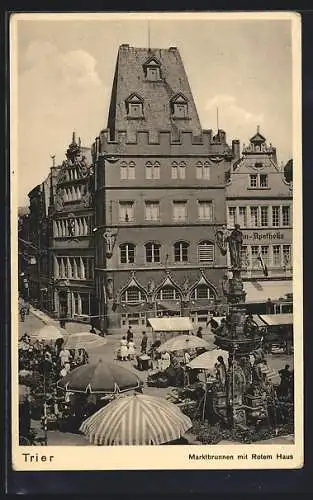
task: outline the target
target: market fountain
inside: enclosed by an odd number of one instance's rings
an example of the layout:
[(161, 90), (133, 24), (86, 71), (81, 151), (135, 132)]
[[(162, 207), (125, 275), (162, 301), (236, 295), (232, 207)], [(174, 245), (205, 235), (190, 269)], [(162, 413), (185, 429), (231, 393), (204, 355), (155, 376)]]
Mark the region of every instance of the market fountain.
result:
[(244, 426), (268, 420), (268, 414), (267, 381), (262, 369), (264, 362), (263, 352), (261, 348), (262, 336), (252, 319), (247, 313), (245, 302), (245, 292), (241, 275), (242, 269), (242, 261), (241, 257), (243, 236), (239, 225), (235, 225), (235, 227), (231, 232), (224, 228), (216, 233), (217, 245), (224, 256), (229, 249), (232, 276), (228, 281), (225, 292), (229, 308), (229, 312), (225, 319), (215, 333), (215, 344), (221, 349), (228, 352), (228, 366), (225, 370), (224, 384), (221, 384), (219, 390), (215, 393), (214, 402), (215, 411), (229, 427)]

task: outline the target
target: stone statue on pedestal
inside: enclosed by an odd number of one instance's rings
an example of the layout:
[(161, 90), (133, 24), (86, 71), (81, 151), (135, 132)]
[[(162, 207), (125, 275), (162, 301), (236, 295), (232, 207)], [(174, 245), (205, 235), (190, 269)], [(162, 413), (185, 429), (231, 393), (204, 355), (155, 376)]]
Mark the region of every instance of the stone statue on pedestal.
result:
[(235, 224), (235, 228), (234, 229), (231, 233), (228, 238), (228, 243), (230, 254), (231, 264), (234, 269), (240, 269), (242, 264), (241, 261), (241, 255), (243, 240), (243, 235), (241, 230), (239, 224)]

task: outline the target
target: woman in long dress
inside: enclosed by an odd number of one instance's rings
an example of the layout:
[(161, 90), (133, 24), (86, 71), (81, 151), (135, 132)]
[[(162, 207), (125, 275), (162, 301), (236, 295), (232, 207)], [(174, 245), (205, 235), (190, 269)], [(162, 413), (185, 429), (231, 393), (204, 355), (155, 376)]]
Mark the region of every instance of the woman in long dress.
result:
[(125, 336), (124, 335), (120, 342), (120, 357), (122, 361), (126, 361), (128, 356), (128, 352), (127, 341)]
[(134, 340), (129, 340), (128, 343), (128, 358), (129, 360), (133, 360), (135, 355), (135, 345), (133, 341)]

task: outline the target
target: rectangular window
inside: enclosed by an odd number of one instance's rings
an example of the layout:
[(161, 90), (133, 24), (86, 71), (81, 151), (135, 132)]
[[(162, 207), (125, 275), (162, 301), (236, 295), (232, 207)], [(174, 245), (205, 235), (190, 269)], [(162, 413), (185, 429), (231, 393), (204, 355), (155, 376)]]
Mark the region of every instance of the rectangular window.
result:
[(208, 243), (203, 242), (198, 245), (198, 261), (201, 262), (210, 262), (214, 261), (214, 245), (209, 243)]
[(260, 188), (267, 188), (268, 186), (268, 175), (266, 174), (260, 174)]
[(279, 227), (280, 225), (280, 206), (272, 206), (272, 226), (275, 227)]
[(130, 201), (132, 202), (119, 202), (119, 218), (120, 222), (130, 222), (134, 221), (134, 202)]
[(200, 200), (199, 202), (198, 200), (198, 207), (199, 219), (201, 220), (212, 221), (213, 217), (212, 218), (213, 212), (213, 208), (212, 201), (204, 201)]
[(151, 243), (153, 244), (147, 244), (146, 247), (146, 262), (152, 263), (155, 262), (160, 262), (160, 245)]
[(186, 201), (174, 201), (173, 204), (173, 219), (176, 221), (185, 221), (187, 217), (187, 205)]
[(281, 246), (279, 245), (273, 245), (273, 266), (278, 267), (276, 266), (280, 267), (281, 265)]
[(243, 228), (247, 226), (247, 212), (246, 207), (239, 207), (239, 217), (238, 222), (240, 226), (241, 227)]
[(283, 262), (284, 266), (290, 266), (291, 264), (291, 246), (289, 245), (283, 245)]
[(267, 227), (268, 225), (268, 207), (264, 206), (261, 206), (261, 226), (263, 227)]
[(120, 247), (120, 262), (123, 263), (134, 263), (135, 257), (135, 246), (133, 245), (125, 244), (121, 246)]
[(232, 227), (235, 225), (236, 221), (236, 207), (228, 207), (228, 225)]
[(264, 263), (264, 264), (268, 266), (269, 249), (269, 247), (267, 246), (261, 246), (261, 253)]
[(258, 227), (259, 223), (258, 211), (258, 207), (250, 207), (250, 215), (251, 227)]
[(282, 206), (282, 225), (285, 226), (290, 226), (290, 207), (288, 206)]
[(257, 174), (250, 174), (250, 187), (252, 188), (256, 188), (257, 186)]
[(259, 262), (258, 258), (259, 254), (259, 247), (255, 245), (256, 246), (252, 245), (254, 246), (251, 246), (251, 251), (252, 267), (254, 268), (259, 267)]
[(159, 202), (157, 201), (146, 201), (145, 204), (145, 220), (150, 221), (158, 221), (159, 219)]
[(247, 246), (242, 246), (241, 251), (241, 260), (243, 268), (247, 268), (249, 267), (249, 263), (248, 250)]

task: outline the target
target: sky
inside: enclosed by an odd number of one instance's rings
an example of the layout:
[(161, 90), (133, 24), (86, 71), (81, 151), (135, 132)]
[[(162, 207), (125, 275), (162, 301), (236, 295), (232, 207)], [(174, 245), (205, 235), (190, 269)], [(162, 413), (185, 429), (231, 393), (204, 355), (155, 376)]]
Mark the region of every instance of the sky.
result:
[(178, 47), (183, 60), (200, 119), (203, 128), (216, 130), (216, 109), (219, 108), (219, 127), (226, 131), (228, 144), (235, 138), (246, 144), (260, 125), (260, 131), (277, 149), (279, 163), (288, 161), (292, 156), (292, 75), (291, 20), (192, 20), (187, 17), (181, 21), (168, 19), (139, 20), (130, 14), (125, 20), (112, 19), (86, 20), (82, 14), (81, 20), (62, 20), (58, 18), (43, 20), (31, 20), (17, 19), (17, 42), (12, 48), (12, 54), (17, 57), (17, 107), (18, 205), (28, 205), (28, 192), (48, 176), (52, 163), (51, 154), (56, 155), (56, 165), (63, 161), (66, 149), (71, 140), (73, 129), (80, 136), (83, 145), (90, 146), (101, 129), (106, 128), (109, 102), (118, 47), (123, 43), (138, 47), (148, 47), (148, 24), (150, 24), (150, 44), (152, 48)]

